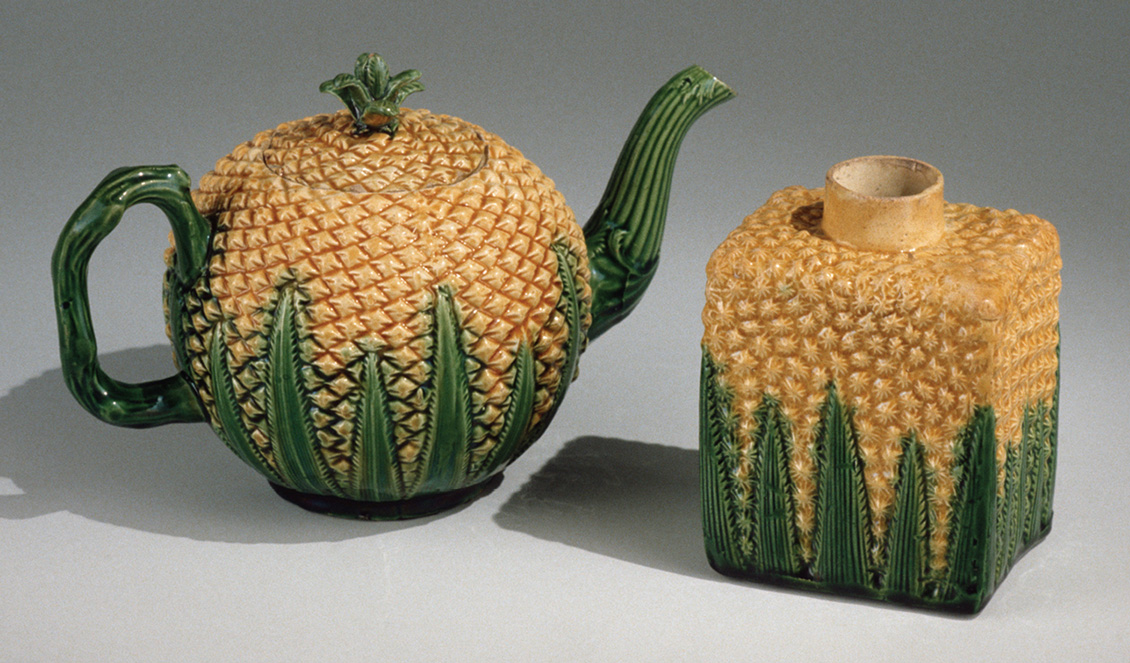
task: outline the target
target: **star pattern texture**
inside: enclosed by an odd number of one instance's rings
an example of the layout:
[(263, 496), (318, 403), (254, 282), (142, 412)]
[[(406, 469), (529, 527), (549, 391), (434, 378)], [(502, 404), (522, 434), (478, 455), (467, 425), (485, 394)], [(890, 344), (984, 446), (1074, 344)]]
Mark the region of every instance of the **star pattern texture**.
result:
[[(883, 540), (894, 498), (894, 483), (902, 448), (900, 440), (911, 433), (922, 442), (932, 484), (932, 565), (943, 566), (955, 485), (953, 470), (958, 435), (978, 405), (991, 405), (995, 412), (1000, 491), (1008, 447), (1019, 445), (1024, 408), (1039, 402), (1051, 405), (1057, 381), (1059, 258), (1058, 234), (1049, 223), (1034, 216), (962, 204), (945, 204), (946, 234), (938, 243), (912, 252), (891, 253), (858, 249), (832, 241), (822, 233), (823, 190), (796, 186), (780, 190), (727, 237), (708, 261), (703, 345), (722, 369), (718, 379), (732, 391), (743, 451), (754, 443), (755, 413), (767, 395), (777, 400), (791, 425), (793, 456), (790, 464), (803, 548), (810, 552), (814, 518), (815, 463), (813, 447), (828, 383), (834, 382), (845, 405), (852, 411), (876, 540)], [(750, 482), (747, 462), (737, 468), (741, 481)]]
[[(236, 147), (202, 178), (192, 197), (199, 211), (214, 227), (210, 265), (188, 298), (188, 366), (215, 421), (207, 352), (212, 334), (220, 334), (227, 346), (242, 417), (256, 443), (269, 455), (264, 423), (265, 400), (263, 347), (281, 289), (294, 288), (296, 316), (303, 338), (304, 385), (314, 405), (313, 421), (327, 464), (344, 477), (348, 472), (364, 354), (379, 353), (401, 462), (410, 465), (419, 451), (420, 433), (425, 424), (433, 340), (433, 309), (438, 287), (451, 288), (467, 358), (475, 421), (473, 447), (479, 458), (497, 444), (512, 386), (514, 361), (521, 343), (530, 346), (535, 361), (536, 391), (530, 429), (550, 413), (558, 390), (575, 376), (562, 374), (570, 331), (561, 307), (564, 275), (573, 279), (582, 309), (582, 327), (589, 328), (591, 295), (584, 238), (573, 214), (549, 178), (501, 138), (461, 119), (405, 108), (396, 136), (377, 133), (355, 137), (347, 110), (286, 123)], [(564, 245), (572, 265), (558, 265), (554, 245)], [(176, 246), (165, 255), (171, 266)]]

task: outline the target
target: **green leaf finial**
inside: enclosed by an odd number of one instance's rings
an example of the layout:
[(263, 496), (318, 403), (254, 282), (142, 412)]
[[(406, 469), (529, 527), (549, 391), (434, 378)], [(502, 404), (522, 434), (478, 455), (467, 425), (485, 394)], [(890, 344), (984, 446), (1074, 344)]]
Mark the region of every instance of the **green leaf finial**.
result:
[(321, 84), (319, 88), (321, 92), (332, 93), (340, 99), (350, 111), (354, 119), (354, 133), (362, 136), (377, 130), (393, 136), (399, 125), (400, 105), (407, 95), (424, 90), (419, 71), (410, 68), (390, 78), (388, 67), (382, 57), (375, 53), (366, 53), (359, 56), (353, 74), (343, 73)]

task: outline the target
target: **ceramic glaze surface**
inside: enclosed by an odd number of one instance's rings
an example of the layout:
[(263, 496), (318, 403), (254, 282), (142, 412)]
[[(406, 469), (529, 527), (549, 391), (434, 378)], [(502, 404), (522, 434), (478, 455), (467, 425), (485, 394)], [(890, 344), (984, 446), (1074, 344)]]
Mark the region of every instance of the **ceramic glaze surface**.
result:
[(269, 467), (279, 465), (270, 433), (269, 347), (282, 293), (291, 292), (300, 387), (309, 399), (310, 424), (335, 485), (351, 500), (365, 497), (349, 490), (367, 360), (379, 367), (381, 387), (387, 392), (403, 496), (410, 495), (421, 473), (434, 399), (432, 382), (438, 347), (435, 331), (439, 288), (448, 288), (458, 358), (456, 370), (467, 373), (470, 466), (477, 466), (499, 444), (516, 383), (517, 358), (524, 347), (531, 353), (534, 390), (529, 426), (537, 427), (569, 379), (591, 318), (586, 251), (583, 235), (563, 197), (536, 167), (498, 137), (458, 119), (407, 110), (394, 137), (379, 132), (355, 137), (348, 112), (284, 124), (239, 147), (202, 178), (194, 197), (198, 210), (214, 224), (212, 259), (205, 274), (190, 289), (188, 312), (174, 338), (186, 344), (187, 365), (213, 422), (220, 422), (210, 361), (213, 351), (225, 357), (240, 419)]
[[(914, 542), (914, 590), (901, 593), (942, 604), (957, 556), (964, 506), (977, 500), (973, 492), (988, 491), (1016, 522), (1001, 524), (997, 581), (1024, 547), (1041, 536), (1049, 525), (1058, 380), (1058, 294), (1060, 289), (1058, 239), (1052, 225), (1031, 215), (956, 204), (944, 205), (945, 231), (937, 242), (913, 251), (890, 252), (862, 249), (828, 239), (821, 227), (825, 190), (793, 187), (777, 192), (722, 243), (709, 262), (704, 320), (703, 433), (704, 491), (721, 491), (708, 512), (707, 536), (715, 564), (730, 571), (819, 581), (831, 572), (829, 533), (840, 526), (855, 540), (835, 554), (854, 558), (859, 574), (842, 577), (845, 585), (884, 592), (899, 538)], [(754, 550), (768, 499), (779, 501), (775, 516), (788, 562), (763, 564)], [(974, 446), (991, 447), (991, 485), (972, 486)], [(992, 588), (975, 589), (978, 606)]]
[[(586, 343), (628, 315), (643, 294), (657, 267), (675, 158), (682, 140), (697, 117), (734, 95), (730, 89), (696, 65), (679, 72), (653, 95), (630, 132), (597, 210), (582, 229), (551, 180), (498, 136), (459, 118), (399, 107), (405, 97), (424, 88), (415, 69), (391, 76), (381, 56), (363, 53), (351, 74), (340, 74), (319, 87), (341, 98), (348, 110), (285, 123), (238, 146), (190, 191), (189, 176), (175, 166), (124, 168), (112, 172), (71, 217), (59, 240), (52, 263), (64, 374), (72, 394), (89, 411), (107, 422), (134, 427), (206, 420), (238, 457), (264, 475), (280, 495), (310, 510), (362, 518), (406, 518), (438, 512), (472, 499), (497, 484), (501, 471), (542, 434), (561, 402)], [(164, 380), (132, 385), (113, 380), (99, 365), (85, 282), (90, 255), (130, 206), (151, 203), (163, 210), (173, 230), (164, 287), (166, 317), (179, 372)]]

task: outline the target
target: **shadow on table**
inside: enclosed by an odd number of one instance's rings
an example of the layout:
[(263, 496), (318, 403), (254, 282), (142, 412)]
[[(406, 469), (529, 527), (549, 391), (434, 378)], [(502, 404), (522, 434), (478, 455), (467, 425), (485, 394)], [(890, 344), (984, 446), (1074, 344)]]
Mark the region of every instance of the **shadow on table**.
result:
[(697, 451), (612, 438), (582, 437), (570, 442), (506, 501), (494, 519), (500, 526), (637, 564), (694, 577), (721, 579), (708, 565), (704, 549), (700, 510)]
[[(98, 521), (146, 531), (201, 540), (249, 543), (291, 543), (344, 540), (420, 525), (453, 513), (401, 522), (368, 522), (339, 519), (304, 511), (278, 497), (264, 478), (242, 463), (205, 424), (177, 424), (141, 430), (121, 428), (102, 423), (81, 408), (67, 390), (59, 368), (25, 382), (0, 399), (0, 477), (8, 477), (23, 494), (0, 494), (0, 518), (21, 519), (67, 511)], [(167, 346), (113, 352), (99, 358), (108, 373), (124, 380), (163, 376), (172, 372), (171, 351)]]
[[(815, 598), (885, 610), (917, 612), (912, 608), (843, 596), (828, 595), (729, 578), (714, 571), (707, 562), (701, 521), (697, 451), (612, 438), (582, 437), (571, 441), (502, 505), (494, 520), (502, 527), (640, 565), (682, 575), (795, 596), (809, 600)], [(940, 613), (961, 619), (965, 616)]]

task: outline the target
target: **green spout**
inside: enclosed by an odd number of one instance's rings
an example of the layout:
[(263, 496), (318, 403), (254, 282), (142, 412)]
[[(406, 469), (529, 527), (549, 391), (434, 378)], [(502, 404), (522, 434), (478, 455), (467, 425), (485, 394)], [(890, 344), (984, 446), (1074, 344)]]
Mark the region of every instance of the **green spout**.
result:
[(650, 282), (657, 267), (675, 161), (681, 143), (693, 122), (708, 110), (735, 96), (730, 88), (700, 67), (692, 66), (676, 75), (655, 93), (641, 114), (620, 154), (612, 175), (596, 211), (584, 227), (591, 272), (593, 322), (589, 330), (589, 339), (595, 338), (627, 316), (636, 305)]

